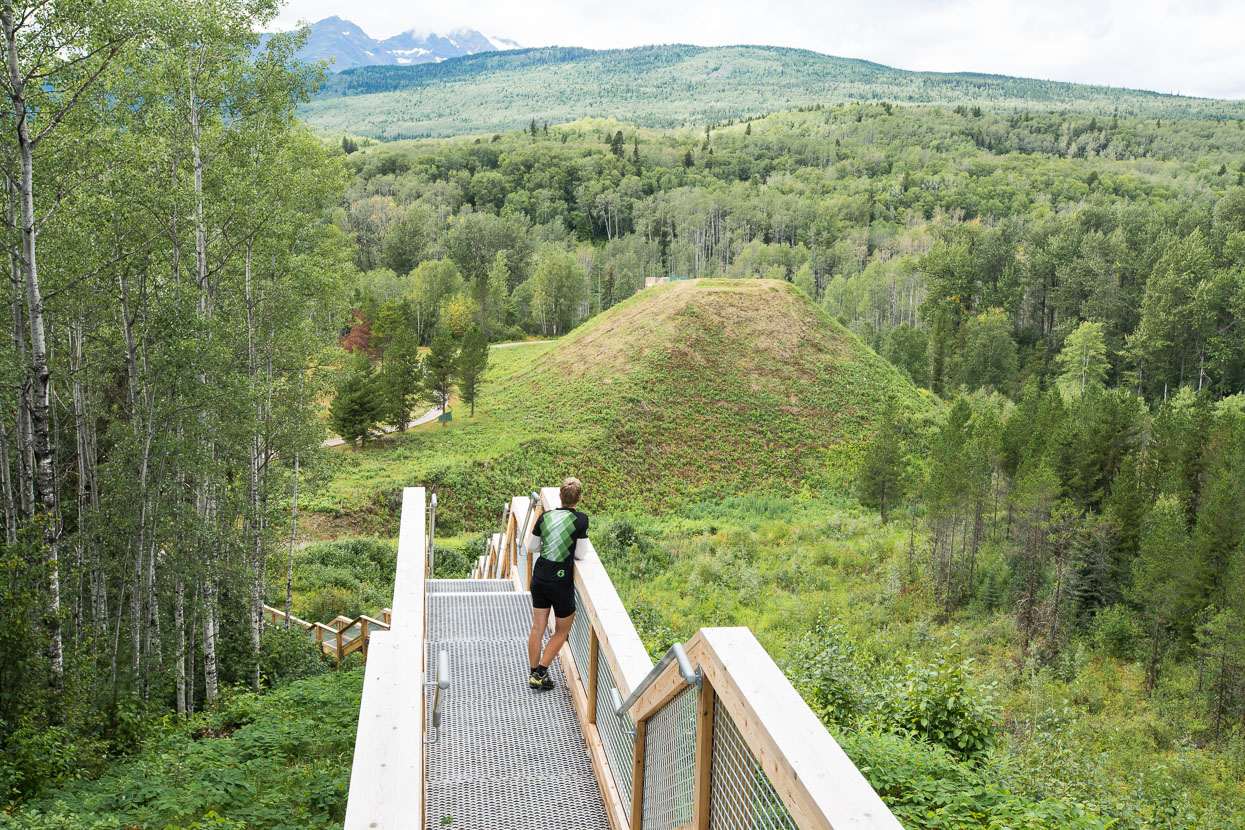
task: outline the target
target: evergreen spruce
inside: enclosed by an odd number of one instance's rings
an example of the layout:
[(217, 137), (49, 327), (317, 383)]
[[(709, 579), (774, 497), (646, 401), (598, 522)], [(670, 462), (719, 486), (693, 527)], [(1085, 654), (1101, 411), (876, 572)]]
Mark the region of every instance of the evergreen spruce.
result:
[(479, 394), (480, 387), (489, 368), (489, 345), (477, 327), (472, 326), (464, 335), (461, 349), (456, 362), (454, 374), (462, 402), (470, 405), (470, 415), (474, 417), (474, 410)]

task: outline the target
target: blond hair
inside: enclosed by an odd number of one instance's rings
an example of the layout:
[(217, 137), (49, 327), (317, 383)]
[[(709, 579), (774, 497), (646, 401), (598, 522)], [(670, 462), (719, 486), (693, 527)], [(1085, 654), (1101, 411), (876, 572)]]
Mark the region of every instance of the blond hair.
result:
[(562, 483), (559, 489), (559, 495), (563, 507), (572, 507), (578, 504), (582, 496), (582, 485), (579, 479), (574, 477), (568, 477)]

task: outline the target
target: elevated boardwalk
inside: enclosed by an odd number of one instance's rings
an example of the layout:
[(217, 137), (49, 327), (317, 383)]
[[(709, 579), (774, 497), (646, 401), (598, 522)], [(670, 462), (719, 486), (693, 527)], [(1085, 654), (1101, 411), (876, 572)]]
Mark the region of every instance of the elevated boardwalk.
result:
[[(452, 671), (452, 693), (447, 696), (437, 742), (427, 746), (425, 826), (463, 828), (513, 828), (517, 830), (609, 830), (604, 807), (564, 677), (556, 661), (551, 673), (557, 688), (539, 693), (528, 688), (527, 639), (531, 624), (530, 593), (517, 591), (510, 580), (430, 580), (428, 586), (427, 665), (433, 665), (440, 650), (446, 651)], [(431, 688), (427, 697), (429, 708), (434, 701)]]
[(404, 497), (391, 628), (372, 632), (345, 824), (346, 830), (414, 830), (418, 828), (508, 828), (642, 830), (902, 830), (899, 824), (747, 628), (703, 628), (684, 644), (676, 644), (654, 665), (594, 550), (574, 568), (578, 610), (569, 638), (552, 667), (556, 689), (537, 693), (526, 687), (531, 559), (522, 550), (539, 506), (549, 510), (559, 506), (556, 488), (506, 503), (502, 524), (468, 581), (430, 579), (423, 488), (407, 488)]

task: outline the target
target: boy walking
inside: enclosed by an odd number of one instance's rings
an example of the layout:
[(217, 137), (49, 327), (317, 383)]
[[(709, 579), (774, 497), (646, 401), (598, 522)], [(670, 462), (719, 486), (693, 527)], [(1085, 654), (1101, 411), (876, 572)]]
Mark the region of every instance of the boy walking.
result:
[[(582, 485), (576, 477), (564, 479), (560, 487), (561, 508), (538, 514), (526, 546), (528, 553), (540, 555), (534, 562), (530, 589), (533, 607), (533, 622), (528, 645), (530, 672), (529, 687), (536, 690), (552, 689), (554, 685), (548, 674), (549, 666), (568, 637), (576, 610), (573, 576), (574, 561), (585, 557), (589, 516), (576, 509), (582, 498)], [(555, 630), (542, 652), (541, 647), (551, 608), (555, 617)]]

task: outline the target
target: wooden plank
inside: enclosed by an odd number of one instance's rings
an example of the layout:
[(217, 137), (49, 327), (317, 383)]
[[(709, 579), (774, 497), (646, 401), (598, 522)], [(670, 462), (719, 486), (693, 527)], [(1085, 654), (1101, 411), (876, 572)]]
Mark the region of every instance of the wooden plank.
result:
[(424, 826), (424, 654), (426, 538), (424, 488), (408, 488), (404, 491), (390, 632), (375, 632), (370, 643), (353, 763), (344, 830), (400, 830)]
[(622, 697), (626, 698), (651, 670), (653, 664), (619, 596), (589, 540), (587, 557), (576, 562), (574, 573), (577, 586), (600, 638), (600, 644)]
[(694, 755), (693, 816), (692, 826), (699, 830), (709, 830), (710, 809), (712, 749), (715, 693), (712, 685), (706, 678), (699, 692)]
[(636, 733), (633, 748), (632, 788), (630, 810), (630, 830), (642, 830), (644, 777), (645, 746), (647, 721), (636, 722)]
[[(700, 629), (704, 645), (700, 661), (707, 680), (799, 827), (835, 830), (903, 830), (893, 815), (746, 627)], [(697, 758), (701, 751), (698, 732)]]
[(587, 719), (588, 700), (585, 695), (580, 673), (575, 663), (572, 651), (568, 642), (559, 650), (559, 657), (572, 699), (573, 708), (588, 750), (591, 764), (601, 795), (611, 830), (631, 830), (623, 808), (622, 799), (610, 770), (607, 757), (596, 726)]
[(589, 723), (596, 723), (598, 669), (599, 661), (599, 643), (595, 628), (590, 625), (589, 636), (589, 653), (587, 671), (587, 681), (585, 685), (587, 700), (586, 714)]

